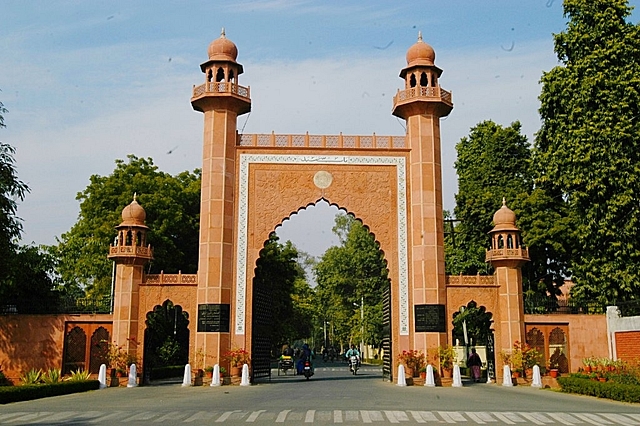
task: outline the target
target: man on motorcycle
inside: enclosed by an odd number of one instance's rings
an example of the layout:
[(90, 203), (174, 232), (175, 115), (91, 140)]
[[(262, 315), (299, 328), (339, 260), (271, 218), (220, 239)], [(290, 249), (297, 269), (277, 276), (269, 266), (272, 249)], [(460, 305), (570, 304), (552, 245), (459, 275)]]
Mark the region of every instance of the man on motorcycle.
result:
[(357, 360), (357, 365), (360, 366), (360, 354), (358, 350), (355, 346), (356, 345), (352, 344), (350, 349), (347, 351), (345, 355), (348, 362), (350, 360), (351, 356), (356, 356)]

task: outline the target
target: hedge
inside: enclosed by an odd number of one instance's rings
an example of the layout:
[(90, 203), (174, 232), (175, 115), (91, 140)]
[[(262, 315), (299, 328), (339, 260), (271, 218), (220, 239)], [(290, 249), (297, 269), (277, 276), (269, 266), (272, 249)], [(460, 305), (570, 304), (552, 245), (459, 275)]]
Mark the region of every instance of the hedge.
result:
[(602, 382), (580, 377), (570, 376), (557, 378), (563, 392), (580, 394), (610, 399), (618, 401), (636, 403), (640, 402), (640, 386), (617, 383), (612, 381)]
[(48, 384), (13, 386), (6, 386), (0, 387), (0, 404), (5, 404), (13, 402), (24, 401), (48, 397), (82, 392), (99, 389), (100, 383), (98, 380), (91, 380), (87, 381), (66, 381), (58, 383)]

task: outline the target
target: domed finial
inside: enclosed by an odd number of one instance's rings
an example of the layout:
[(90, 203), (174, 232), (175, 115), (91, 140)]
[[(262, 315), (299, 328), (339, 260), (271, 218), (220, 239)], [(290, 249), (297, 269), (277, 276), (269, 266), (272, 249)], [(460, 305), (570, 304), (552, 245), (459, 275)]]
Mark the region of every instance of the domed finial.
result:
[(504, 196), (502, 200), (502, 205), (505, 206), (506, 206), (506, 200)]
[(422, 42), (423, 40), (422, 33), (423, 32), (419, 31), (418, 38), (418, 42)]
[(134, 192), (133, 199), (133, 201), (137, 201), (137, 192)]
[(223, 27), (222, 26), (220, 38), (226, 38), (225, 28)]

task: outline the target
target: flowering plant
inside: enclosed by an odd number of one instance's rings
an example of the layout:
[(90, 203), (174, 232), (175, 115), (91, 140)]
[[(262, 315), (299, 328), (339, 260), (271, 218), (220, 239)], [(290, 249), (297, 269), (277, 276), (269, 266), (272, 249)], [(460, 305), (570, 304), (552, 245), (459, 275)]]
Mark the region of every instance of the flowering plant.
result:
[(419, 370), (425, 366), (425, 356), (423, 352), (418, 350), (405, 350), (400, 354), (398, 356), (398, 360), (406, 366), (406, 367), (411, 369), (415, 372), (419, 372)]
[(456, 353), (454, 348), (450, 345), (446, 344), (438, 347), (438, 353), (440, 364), (443, 369), (452, 369), (454, 360), (456, 357)]
[(526, 343), (522, 343), (515, 340), (511, 353), (505, 353), (504, 351), (500, 354), (502, 362), (511, 366), (512, 370), (521, 372), (531, 368), (535, 365), (540, 363), (542, 359), (542, 354)]
[(226, 352), (223, 356), (225, 359), (229, 360), (231, 367), (241, 367), (245, 364), (251, 363), (250, 362), (249, 352), (242, 348), (234, 349)]

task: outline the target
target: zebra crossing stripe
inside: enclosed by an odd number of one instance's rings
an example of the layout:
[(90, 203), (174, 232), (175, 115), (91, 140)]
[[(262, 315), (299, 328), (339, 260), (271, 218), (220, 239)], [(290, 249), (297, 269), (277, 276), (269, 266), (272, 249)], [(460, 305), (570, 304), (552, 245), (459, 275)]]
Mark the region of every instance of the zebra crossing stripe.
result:
[(513, 413), (508, 413), (492, 412), (493, 415), (497, 418), (503, 422), (507, 424), (517, 424), (513, 421), (508, 417), (512, 417)]
[[(478, 424), (486, 424), (486, 423), (480, 414), (482, 413), (465, 412), (465, 413), (470, 419), (474, 421)], [(494, 420), (489, 420), (492, 421)]]
[(335, 410), (334, 409), (333, 414), (334, 423), (342, 423), (343, 421), (342, 415), (342, 411), (340, 410)]
[(255, 422), (255, 421), (261, 413), (266, 412), (266, 410), (258, 410), (258, 411), (251, 412), (253, 413), (247, 418), (246, 422)]
[(583, 422), (581, 421), (570, 414), (566, 413), (546, 413), (548, 416), (566, 425), (573, 425), (578, 424)]
[(292, 410), (282, 410), (278, 415), (276, 419), (276, 422), (281, 423), (285, 421), (287, 414)]
[(628, 426), (640, 424), (640, 423), (633, 420), (628, 417), (619, 414), (609, 413), (598, 413), (598, 415), (602, 416), (619, 424)]
[(518, 414), (533, 423), (539, 425), (544, 425), (548, 423), (553, 423), (553, 421), (543, 416), (539, 413), (520, 413)]
[(217, 422), (223, 422), (227, 420), (232, 414), (240, 412), (240, 410), (236, 410), (232, 411), (228, 411), (221, 415), (216, 421)]
[(399, 423), (399, 421), (396, 416), (396, 413), (398, 412), (392, 411), (384, 411), (385, 414), (390, 423)]
[(458, 421), (462, 421), (466, 422), (466, 419), (461, 413), (457, 412), (450, 412), (438, 411), (438, 414), (444, 419), (446, 423), (457, 423)]
[(417, 423), (426, 423), (426, 422), (422, 417), (420, 413), (416, 411), (409, 411), (409, 412), (413, 418)]
[(315, 415), (315, 410), (308, 410), (305, 417), (305, 423), (313, 423)]
[(117, 411), (100, 417), (98, 417), (92, 420), (88, 421), (88, 423), (97, 423), (101, 422), (105, 420), (109, 420), (114, 419), (121, 416), (124, 412), (120, 411)]
[(364, 410), (360, 412), (361, 414), (362, 419), (363, 423), (371, 423), (372, 421), (369, 415), (369, 412)]
[(174, 411), (166, 414), (162, 416), (155, 420), (153, 421), (156, 423), (162, 422), (168, 420), (178, 420), (184, 417), (184, 412)]
[(584, 421), (594, 425), (610, 425), (614, 423), (612, 423), (600, 417), (595, 414), (589, 413), (571, 413), (575, 416)]

